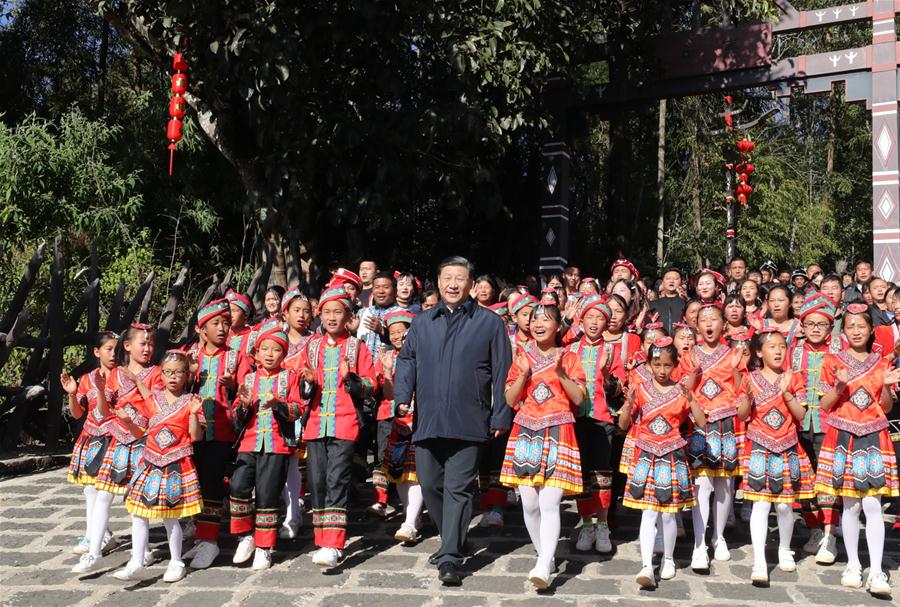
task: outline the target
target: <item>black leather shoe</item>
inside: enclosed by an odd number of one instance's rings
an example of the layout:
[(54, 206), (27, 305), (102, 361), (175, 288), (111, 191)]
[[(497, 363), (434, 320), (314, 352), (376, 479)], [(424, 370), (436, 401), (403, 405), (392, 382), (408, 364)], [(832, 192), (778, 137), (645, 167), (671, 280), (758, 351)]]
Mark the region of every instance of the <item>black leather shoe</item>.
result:
[(439, 579), (444, 586), (460, 586), (462, 582), (462, 577), (456, 564), (447, 562), (440, 565), (439, 570)]

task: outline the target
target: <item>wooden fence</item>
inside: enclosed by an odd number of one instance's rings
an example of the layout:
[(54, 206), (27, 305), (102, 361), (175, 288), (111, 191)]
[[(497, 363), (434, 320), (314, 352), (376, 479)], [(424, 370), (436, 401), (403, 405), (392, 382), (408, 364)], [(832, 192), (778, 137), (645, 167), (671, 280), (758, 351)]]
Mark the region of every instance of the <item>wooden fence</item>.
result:
[[(126, 300), (125, 282), (120, 283), (111, 303), (105, 322), (101, 323), (100, 276), (96, 252), (92, 253), (87, 285), (76, 303), (68, 312), (64, 309), (65, 279), (64, 259), (57, 239), (53, 246), (47, 308), (37, 336), (27, 333), (28, 319), (33, 312), (29, 297), (48, 255), (47, 246), (42, 244), (36, 249), (0, 322), (0, 372), (9, 361), (14, 348), (23, 348), (29, 351), (19, 385), (0, 387), (0, 445), (5, 450), (13, 450), (29, 439), (42, 443), (50, 450), (55, 449), (63, 436), (64, 414), (63, 410), (64, 394), (59, 379), (64, 363), (64, 348), (83, 345), (83, 361), (71, 371), (76, 377), (94, 368), (97, 363), (92, 351), (97, 331), (107, 329), (120, 333), (133, 322), (152, 323), (150, 310), (155, 278), (151, 271), (130, 300)], [(167, 301), (156, 323), (156, 363), (167, 349), (180, 346), (194, 339), (196, 310), (207, 302), (220, 297), (230, 288), (232, 274), (229, 270), (222, 278), (215, 274), (210, 285), (193, 306), (182, 306), (189, 266), (186, 262), (169, 289)], [(275, 256), (274, 248), (264, 248), (261, 263), (256, 269), (246, 294), (254, 303), (256, 309), (261, 311)], [(189, 309), (192, 314), (177, 337), (171, 336), (174, 322), (180, 309)], [(300, 278), (295, 259), (288, 259), (288, 279)]]

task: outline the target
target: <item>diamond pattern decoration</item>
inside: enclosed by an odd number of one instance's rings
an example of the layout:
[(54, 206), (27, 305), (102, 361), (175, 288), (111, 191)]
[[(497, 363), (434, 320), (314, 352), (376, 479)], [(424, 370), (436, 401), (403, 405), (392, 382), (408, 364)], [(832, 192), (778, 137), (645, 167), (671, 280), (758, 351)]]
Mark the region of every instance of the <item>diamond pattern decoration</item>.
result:
[(889, 192), (885, 190), (879, 202), (877, 207), (885, 219), (889, 217), (894, 207), (894, 203), (890, 196)]
[(648, 428), (654, 435), (661, 436), (668, 434), (671, 430), (671, 426), (663, 416), (657, 416), (648, 424)]
[(165, 449), (177, 441), (177, 437), (168, 428), (164, 428), (156, 435), (156, 441), (159, 446), (163, 449)]
[(882, 164), (886, 164), (893, 145), (893, 141), (887, 126), (883, 124), (877, 139), (875, 142), (876, 149), (880, 157)]
[(860, 387), (850, 397), (849, 401), (857, 407), (861, 411), (863, 411), (869, 407), (874, 401), (867, 391), (864, 388)]
[(783, 426), (787, 419), (778, 409), (772, 408), (763, 416), (762, 421), (768, 426), (774, 430), (778, 430)]
[(712, 400), (722, 392), (722, 388), (712, 379), (710, 377), (704, 384), (701, 388), (701, 392), (707, 399)]
[(532, 390), (531, 395), (532, 397), (537, 403), (542, 404), (552, 397), (553, 394), (549, 387), (543, 382), (541, 382)]
[(558, 181), (558, 177), (554, 167), (551, 167), (550, 171), (547, 178), (547, 188), (549, 192), (552, 196), (555, 190)]
[(549, 245), (552, 246), (556, 239), (556, 235), (554, 230), (550, 227), (547, 232), (545, 237)]
[(879, 276), (888, 282), (893, 282), (894, 277), (895, 273), (894, 267), (889, 258), (885, 258), (880, 270), (879, 271)]

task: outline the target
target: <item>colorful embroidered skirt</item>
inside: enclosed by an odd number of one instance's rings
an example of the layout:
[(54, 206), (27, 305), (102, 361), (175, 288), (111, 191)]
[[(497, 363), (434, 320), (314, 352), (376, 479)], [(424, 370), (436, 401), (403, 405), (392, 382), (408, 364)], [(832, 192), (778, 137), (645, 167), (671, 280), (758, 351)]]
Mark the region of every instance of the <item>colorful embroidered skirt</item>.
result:
[(743, 479), (742, 487), (744, 498), (753, 501), (764, 501), (776, 503), (792, 503), (798, 500), (806, 500), (815, 498), (814, 484), (815, 478), (810, 461), (802, 447), (798, 443), (780, 452), (774, 452), (759, 444), (747, 439), (741, 463)]
[(129, 444), (121, 444), (112, 437), (97, 475), (95, 485), (96, 489), (119, 495), (125, 495), (128, 491), (128, 486), (131, 481), (140, 470), (143, 465), (143, 451), (146, 438), (143, 437)]
[(106, 454), (111, 439), (108, 435), (94, 436), (82, 432), (75, 443), (70, 462), (67, 478), (68, 482), (82, 486), (95, 484), (96, 478)]
[(411, 440), (412, 430), (405, 426), (394, 423), (383, 456), (382, 469), (388, 480), (392, 483), (417, 483), (415, 459), (415, 445)]
[(522, 485), (536, 487), (558, 487), (563, 489), (565, 495), (575, 495), (581, 493), (583, 489), (580, 457), (573, 424), (552, 425), (538, 430), (533, 430), (514, 423), (507, 445), (505, 456), (501, 470), (500, 481), (503, 485), (511, 487)]
[(626, 434), (619, 463), (618, 470), (621, 474), (628, 475), (632, 467), (636, 450), (635, 439), (637, 432), (638, 425), (634, 422)]
[(191, 457), (186, 457), (162, 467), (147, 463), (136, 475), (128, 491), (125, 503), (126, 510), (133, 515), (151, 519), (176, 519), (200, 513), (203, 505), (196, 470)]
[(829, 425), (819, 455), (815, 486), (815, 492), (844, 497), (860, 498), (872, 495), (896, 496), (900, 495), (900, 486), (896, 456), (887, 428), (862, 436), (857, 436)]
[(624, 506), (636, 509), (663, 512), (674, 512), (695, 506), (692, 477), (687, 462), (687, 456), (684, 448), (679, 448), (665, 454), (658, 456), (635, 445), (633, 470), (629, 471), (623, 501)]
[(729, 416), (714, 422), (709, 422), (703, 426), (694, 425), (688, 438), (688, 455), (691, 471), (694, 476), (729, 477), (735, 477), (741, 474), (739, 458), (743, 435), (737, 432), (735, 424), (736, 416)]

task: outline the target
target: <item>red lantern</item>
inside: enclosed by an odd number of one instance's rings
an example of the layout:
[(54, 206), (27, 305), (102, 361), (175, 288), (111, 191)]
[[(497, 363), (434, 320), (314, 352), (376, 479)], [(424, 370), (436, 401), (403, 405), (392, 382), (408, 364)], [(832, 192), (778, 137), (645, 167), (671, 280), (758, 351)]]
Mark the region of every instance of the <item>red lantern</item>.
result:
[[(175, 118), (169, 120), (167, 127), (167, 138), (171, 143), (176, 143), (182, 139), (182, 122)], [(171, 145), (169, 149), (173, 149)]]
[(173, 74), (171, 84), (171, 93), (178, 95), (182, 95), (186, 92), (187, 88), (187, 76), (182, 73)]
[(755, 169), (754, 165), (750, 163), (746, 163), (744, 170), (745, 173), (749, 175), (753, 174), (753, 173)]
[(747, 144), (747, 153), (751, 152), (755, 149), (755, 145), (753, 141), (749, 139), (746, 140)]
[(748, 197), (744, 194), (740, 194), (736, 197), (741, 205), (742, 206), (746, 206), (748, 202)]
[(173, 58), (173, 70), (177, 72), (182, 72), (187, 71), (188, 65), (182, 53), (176, 52)]
[(738, 181), (742, 183), (746, 183), (749, 179), (749, 175), (746, 173), (740, 173), (738, 176)]
[(170, 100), (169, 113), (170, 117), (175, 118), (179, 120), (183, 119), (185, 113), (186, 103), (184, 97), (175, 94)]

